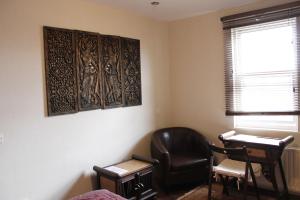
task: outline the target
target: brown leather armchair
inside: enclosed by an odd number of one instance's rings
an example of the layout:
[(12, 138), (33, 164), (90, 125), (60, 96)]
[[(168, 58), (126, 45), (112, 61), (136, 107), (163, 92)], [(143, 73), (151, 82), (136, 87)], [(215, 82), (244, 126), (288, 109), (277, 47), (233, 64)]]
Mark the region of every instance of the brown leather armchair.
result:
[(158, 130), (153, 133), (151, 144), (151, 154), (154, 159), (158, 159), (160, 163), (156, 173), (156, 176), (162, 184), (163, 183), (168, 188), (170, 185), (177, 184), (195, 182), (203, 182), (208, 180), (209, 166), (210, 151), (208, 143), (205, 137), (196, 131), (192, 129), (183, 127), (172, 127)]

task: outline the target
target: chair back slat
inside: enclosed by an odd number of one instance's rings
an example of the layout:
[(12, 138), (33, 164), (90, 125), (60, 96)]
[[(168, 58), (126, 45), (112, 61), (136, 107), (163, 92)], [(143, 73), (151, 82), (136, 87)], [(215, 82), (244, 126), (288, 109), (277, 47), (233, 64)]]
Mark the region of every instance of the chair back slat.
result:
[(209, 144), (209, 146), (212, 152), (216, 152), (217, 153), (226, 155), (229, 159), (241, 161), (247, 161), (248, 159), (248, 155), (246, 147), (236, 148), (224, 148), (218, 147), (212, 144)]

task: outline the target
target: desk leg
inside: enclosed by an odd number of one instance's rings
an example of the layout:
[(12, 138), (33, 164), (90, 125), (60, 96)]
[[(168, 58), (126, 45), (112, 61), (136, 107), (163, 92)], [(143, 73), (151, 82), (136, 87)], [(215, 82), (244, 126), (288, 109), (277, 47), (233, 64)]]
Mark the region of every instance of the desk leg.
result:
[(275, 169), (275, 165), (273, 164), (271, 164), (270, 169), (271, 171), (270, 176), (272, 184), (277, 196), (277, 199), (280, 200), (280, 194), (277, 183), (276, 178)]
[(280, 157), (278, 160), (280, 171), (281, 176), (284, 188), (284, 194), (287, 200), (289, 200), (289, 195), (288, 188), (285, 176), (285, 173), (284, 172), (282, 162)]

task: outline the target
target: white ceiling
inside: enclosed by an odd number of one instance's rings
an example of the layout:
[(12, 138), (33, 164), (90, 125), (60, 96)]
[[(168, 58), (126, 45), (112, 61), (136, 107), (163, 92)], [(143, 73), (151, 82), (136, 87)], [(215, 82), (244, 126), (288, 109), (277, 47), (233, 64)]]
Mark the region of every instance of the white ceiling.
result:
[[(166, 21), (170, 21), (189, 17), (205, 13), (222, 9), (234, 7), (243, 5), (258, 1), (259, 0), (94, 0), (100, 3), (130, 10), (155, 19)], [(161, 2), (158, 6), (152, 6), (150, 2), (155, 1)]]

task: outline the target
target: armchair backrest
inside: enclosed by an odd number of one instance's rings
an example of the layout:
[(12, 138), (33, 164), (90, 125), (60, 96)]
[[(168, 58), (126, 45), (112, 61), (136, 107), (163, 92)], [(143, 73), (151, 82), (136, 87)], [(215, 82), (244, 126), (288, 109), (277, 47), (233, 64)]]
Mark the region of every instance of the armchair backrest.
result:
[(170, 154), (175, 153), (194, 152), (198, 152), (196, 151), (200, 149), (202, 150), (198, 151), (199, 152), (201, 152), (206, 158), (209, 151), (209, 149), (208, 144), (205, 137), (198, 132), (192, 129), (184, 127), (173, 127), (169, 128), (166, 128), (158, 130), (154, 133), (153, 137), (155, 137), (160, 140), (160, 141), (165, 147), (168, 151)]

